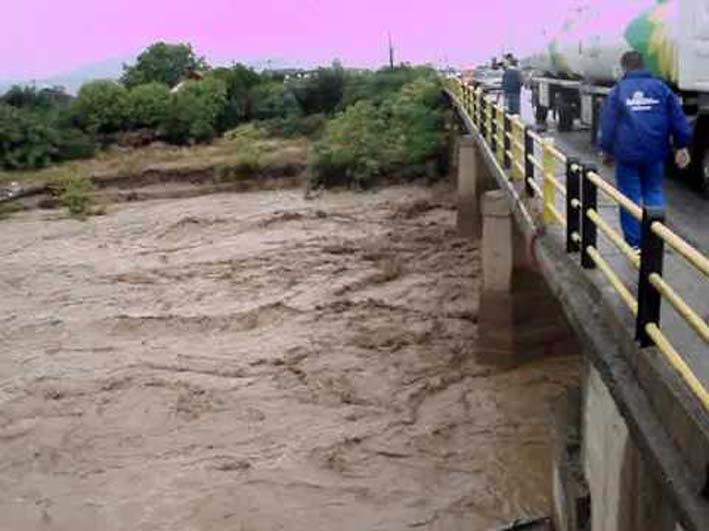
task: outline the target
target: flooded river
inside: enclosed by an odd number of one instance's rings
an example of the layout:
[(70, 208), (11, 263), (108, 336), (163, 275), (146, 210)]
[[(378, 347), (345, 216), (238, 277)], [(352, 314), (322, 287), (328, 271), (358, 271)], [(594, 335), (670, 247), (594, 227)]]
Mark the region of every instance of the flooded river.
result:
[(517, 518), (549, 514), (550, 497), (550, 434), (549, 401), (577, 382), (578, 358), (554, 358), (505, 372), (476, 364), (478, 248), (456, 237), (453, 203), (446, 190), (409, 186), (368, 193), (333, 192), (307, 202), (299, 190), (221, 195), (118, 205), (84, 223), (61, 218), (57, 212), (23, 212), (0, 224), (0, 530), (252, 531), (487, 530)]

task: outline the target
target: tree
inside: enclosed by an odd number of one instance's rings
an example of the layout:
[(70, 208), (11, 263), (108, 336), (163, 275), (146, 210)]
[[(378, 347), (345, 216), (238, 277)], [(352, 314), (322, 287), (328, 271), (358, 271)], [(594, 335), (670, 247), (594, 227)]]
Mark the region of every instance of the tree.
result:
[(206, 70), (208, 65), (204, 57), (197, 56), (190, 44), (170, 44), (159, 41), (140, 54), (135, 65), (129, 66), (124, 64), (124, 71), (121, 81), (128, 88), (154, 82), (162, 83), (172, 88), (184, 79), (198, 71)]
[(418, 169), (427, 162), (438, 157), (445, 148), (445, 121), (443, 110), (442, 89), (438, 80), (421, 77), (406, 85), (397, 93), (389, 98), (380, 106), (380, 110), (389, 120), (389, 128), (396, 139), (397, 151), (403, 154), (402, 165), (406, 165), (411, 169)]
[(86, 131), (92, 134), (109, 134), (122, 130), (127, 120), (127, 92), (125, 88), (112, 81), (93, 81), (82, 86), (74, 107), (78, 124)]
[(335, 60), (331, 68), (320, 68), (312, 75), (301, 82), (296, 84), (294, 90), (295, 95), (304, 113), (309, 114), (322, 113), (333, 114), (343, 100), (346, 82), (346, 74), (341, 64)]
[(166, 121), (170, 107), (170, 91), (166, 85), (154, 82), (135, 87), (129, 91), (127, 98), (127, 115), (130, 126), (134, 128), (146, 128), (157, 129)]
[(401, 90), (403, 86), (417, 79), (424, 78), (435, 78), (436, 74), (432, 69), (424, 67), (413, 68), (406, 66), (400, 66), (393, 69), (386, 68), (373, 73), (367, 73), (348, 77), (341, 107), (345, 108), (363, 99), (369, 100), (378, 105)]
[(63, 87), (57, 86), (49, 88), (38, 89), (34, 87), (14, 85), (0, 98), (0, 102), (4, 103), (17, 108), (38, 109), (42, 109), (46, 110), (52, 107), (63, 106), (71, 102), (72, 98), (65, 92)]
[(372, 179), (388, 172), (393, 167), (395, 154), (392, 145), (392, 137), (386, 120), (377, 107), (366, 101), (360, 101), (332, 119), (327, 125), (322, 138), (315, 144), (311, 163), (315, 180), (323, 184), (353, 183), (359, 186), (366, 186)]
[(422, 176), (432, 176), (431, 172), (446, 154), (446, 146), (444, 106), (440, 81), (424, 73), (380, 102), (376, 94), (370, 94), (370, 98), (363, 98), (329, 121), (321, 138), (315, 143), (311, 159), (312, 176), (316, 181), (324, 184), (347, 183), (365, 186), (375, 179), (384, 176), (408, 178)]
[(215, 78), (224, 82), (227, 92), (227, 101), (218, 120), (217, 127), (221, 132), (235, 127), (241, 122), (249, 119), (253, 104), (251, 92), (253, 88), (261, 83), (261, 76), (253, 70), (241, 64), (237, 64), (229, 68), (216, 68), (209, 73), (208, 78)]
[(252, 115), (251, 117), (257, 120), (267, 120), (275, 118), (282, 118), (301, 113), (298, 103), (292, 91), (287, 86), (280, 82), (266, 82), (255, 87), (252, 92), (253, 102)]
[(48, 165), (56, 153), (56, 145), (58, 138), (58, 132), (38, 114), (16, 108), (9, 105), (0, 103), (0, 165), (6, 169), (19, 169), (38, 168)]
[(175, 143), (182, 144), (193, 142), (204, 142), (212, 140), (217, 134), (216, 126), (219, 115), (226, 102), (226, 87), (222, 81), (214, 78), (200, 81), (190, 81), (186, 83), (171, 97), (169, 110), (164, 125), (164, 132), (168, 140)]

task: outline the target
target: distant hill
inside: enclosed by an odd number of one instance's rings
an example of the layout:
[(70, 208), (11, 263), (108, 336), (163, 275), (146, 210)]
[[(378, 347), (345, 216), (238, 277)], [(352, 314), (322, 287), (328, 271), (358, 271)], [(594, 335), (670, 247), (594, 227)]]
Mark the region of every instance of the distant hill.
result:
[(54, 76), (38, 82), (40, 84), (53, 86), (57, 85), (62, 86), (71, 94), (76, 94), (81, 86), (88, 81), (99, 79), (119, 79), (123, 71), (123, 64), (133, 62), (133, 57), (119, 59), (117, 58), (106, 60), (86, 66), (62, 75)]
[(123, 64), (134, 61), (133, 57), (119, 59), (115, 58), (106, 60), (84, 66), (72, 71), (43, 79), (29, 80), (0, 80), (0, 93), (3, 93), (14, 85), (27, 85), (34, 84), (39, 87), (63, 86), (68, 93), (75, 95), (83, 84), (89, 81), (97, 79), (112, 79), (116, 80), (121, 76), (123, 69)]

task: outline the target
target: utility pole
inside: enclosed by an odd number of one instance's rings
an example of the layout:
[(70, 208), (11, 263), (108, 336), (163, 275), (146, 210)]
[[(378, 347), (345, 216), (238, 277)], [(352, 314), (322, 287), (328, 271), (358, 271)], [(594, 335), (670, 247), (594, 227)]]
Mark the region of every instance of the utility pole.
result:
[(389, 54), (389, 61), (390, 69), (394, 71), (395, 65), (395, 52), (390, 32), (388, 32)]

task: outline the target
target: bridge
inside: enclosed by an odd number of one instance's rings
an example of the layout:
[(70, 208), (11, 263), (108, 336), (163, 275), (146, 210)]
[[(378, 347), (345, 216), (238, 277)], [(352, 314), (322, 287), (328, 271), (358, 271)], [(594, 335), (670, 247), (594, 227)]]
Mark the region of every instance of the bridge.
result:
[[(445, 92), (458, 116), (461, 130), (457, 151), (459, 212), (458, 223), (461, 235), (482, 241), (483, 285), (480, 313), (481, 354), (493, 363), (517, 363), (536, 352), (549, 352), (562, 342), (567, 350), (572, 334), (585, 358), (582, 388), (555, 406), (554, 522), (556, 530), (700, 530), (709, 528), (709, 375), (709, 260), (702, 249), (707, 227), (687, 237), (662, 208), (640, 208), (618, 191), (596, 166), (536, 132), (518, 116), (509, 116), (496, 98), (456, 80), (448, 84)], [(639, 257), (624, 241), (619, 229), (618, 209), (623, 209), (642, 223), (643, 243)], [(559, 311), (531, 286), (542, 276)], [(530, 322), (543, 334), (529, 332)]]

